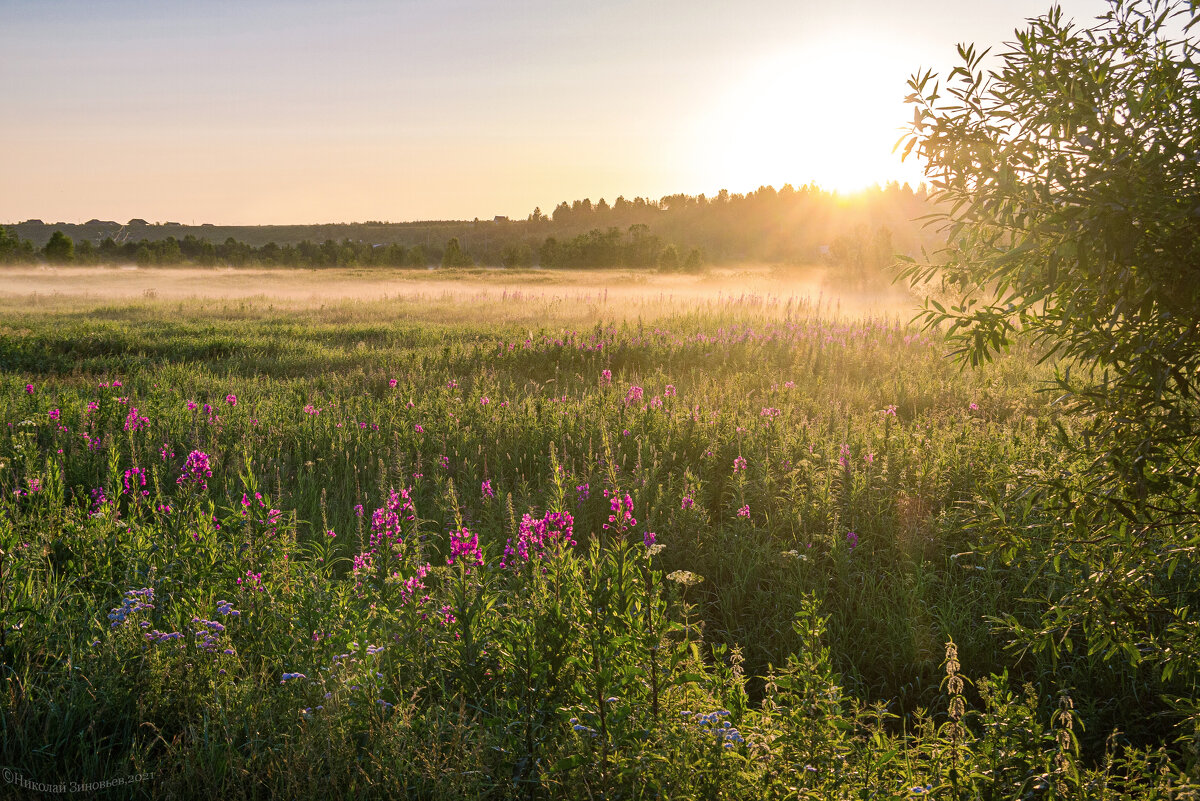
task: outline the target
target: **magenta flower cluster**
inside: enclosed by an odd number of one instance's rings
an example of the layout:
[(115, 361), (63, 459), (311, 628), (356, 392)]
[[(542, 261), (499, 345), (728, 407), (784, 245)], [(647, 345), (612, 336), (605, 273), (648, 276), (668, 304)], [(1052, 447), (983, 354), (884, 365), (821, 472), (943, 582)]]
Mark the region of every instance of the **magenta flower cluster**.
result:
[(450, 531), (450, 553), (446, 560), (447, 566), (452, 566), (461, 560), (469, 573), (472, 566), (481, 566), (483, 562), (483, 556), (480, 548), (477, 534), (471, 532), (465, 527)]
[(369, 543), (372, 552), (381, 547), (397, 548), (403, 543), (402, 522), (414, 522), (416, 518), (415, 508), (408, 489), (402, 489), (398, 492), (391, 489), (387, 503), (375, 511), (372, 517)]
[(535, 518), (526, 513), (520, 522), (516, 542), (511, 537), (506, 542), (500, 565), (501, 569), (534, 560), (543, 560), (559, 550), (576, 545), (573, 535), (574, 517), (568, 512), (547, 512), (540, 518)]
[(610, 500), (610, 514), (606, 523), (601, 527), (606, 531), (611, 531), (621, 537), (629, 529), (637, 525), (637, 521), (632, 515), (633, 503), (631, 496), (627, 492), (624, 496), (615, 493)]
[(140, 414), (138, 409), (135, 407), (130, 409), (124, 424), (124, 430), (128, 432), (135, 432), (141, 430), (149, 424), (149, 418)]
[(181, 474), (177, 479), (177, 484), (184, 487), (197, 487), (201, 490), (207, 490), (207, 479), (212, 477), (212, 473), (208, 455), (201, 450), (193, 450), (188, 456), (183, 467)]

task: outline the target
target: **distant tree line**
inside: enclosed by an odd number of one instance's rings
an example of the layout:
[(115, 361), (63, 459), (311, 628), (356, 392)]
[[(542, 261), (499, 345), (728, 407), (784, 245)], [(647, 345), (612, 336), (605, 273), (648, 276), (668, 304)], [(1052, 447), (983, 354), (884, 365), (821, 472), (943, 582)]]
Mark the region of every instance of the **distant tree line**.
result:
[(96, 220), (78, 225), (30, 220), (13, 225), (0, 241), (0, 261), (44, 261), (56, 263), (135, 263), (145, 265), (281, 265), (307, 267), (358, 266), (422, 267), (428, 265), (591, 268), (620, 266), (677, 269), (736, 262), (809, 263), (821, 261), (847, 267), (850, 273), (872, 270), (897, 252), (912, 254), (939, 245), (935, 234), (916, 221), (932, 211), (923, 186), (917, 190), (893, 183), (848, 198), (812, 186), (763, 187), (747, 194), (669, 195), (657, 201), (643, 198), (558, 203), (549, 216), (537, 208), (524, 219), (392, 223), (376, 222), (299, 226), (198, 226), (130, 220), (127, 224)]
[[(180, 241), (172, 236), (158, 240), (145, 239), (120, 243), (106, 237), (97, 247), (85, 239), (77, 243), (61, 231), (55, 231), (44, 247), (36, 250), (30, 240), (21, 240), (0, 226), (0, 263), (37, 262), (60, 265), (136, 264), (140, 266), (284, 266), (316, 268), (358, 266), (399, 267), (425, 267), (435, 263), (445, 267), (471, 267), (477, 263), (454, 236), (440, 249), (426, 249), (423, 245), (372, 244), (344, 239), (341, 243), (330, 240), (317, 244), (305, 240), (293, 246), (269, 242), (259, 248), (230, 238), (216, 244), (189, 234)], [(499, 260), (504, 267), (529, 267), (535, 265), (553, 268), (656, 267), (662, 269), (696, 269), (703, 263), (702, 253), (695, 247), (682, 259), (675, 244), (665, 244), (644, 225), (634, 225), (625, 237), (615, 227), (603, 232), (597, 229), (561, 242), (550, 236), (535, 250), (527, 244), (511, 244), (502, 249)]]

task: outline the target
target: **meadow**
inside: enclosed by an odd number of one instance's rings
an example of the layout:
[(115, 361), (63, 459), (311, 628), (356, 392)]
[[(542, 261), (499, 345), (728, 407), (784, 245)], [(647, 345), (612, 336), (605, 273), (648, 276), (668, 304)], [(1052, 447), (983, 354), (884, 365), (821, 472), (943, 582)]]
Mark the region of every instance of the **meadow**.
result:
[(935, 332), (911, 327), (911, 297), (824, 297), (813, 277), (754, 270), (675, 277), (486, 272), (326, 272), (104, 271), (103, 278), (36, 269), (15, 272), (0, 299), (0, 647), (4, 677), (0, 761), (27, 783), (118, 782), (103, 797), (501, 798), (1162, 797), (1188, 784), (1156, 686), (1131, 668), (1085, 655), (1068, 658), (1012, 650), (996, 619), (1029, 614), (1033, 571), (991, 549), (981, 509), (1001, 502), (1022, 470), (1059, 463), (1054, 432), (1076, 424), (1042, 389), (1051, 369), (1024, 345), (977, 370), (961, 370)]

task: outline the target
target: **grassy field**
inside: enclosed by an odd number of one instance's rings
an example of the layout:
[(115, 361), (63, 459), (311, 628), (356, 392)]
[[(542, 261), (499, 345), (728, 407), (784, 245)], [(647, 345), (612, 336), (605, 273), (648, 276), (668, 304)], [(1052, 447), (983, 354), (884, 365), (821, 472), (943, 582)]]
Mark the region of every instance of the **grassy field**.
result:
[(1140, 747), (1166, 737), (1141, 704), (1146, 687), (1119, 666), (1085, 659), (1059, 663), (1009, 652), (988, 618), (1022, 611), (1031, 576), (975, 547), (987, 537), (971, 513), (1012, 479), (1011, 467), (1054, 463), (1053, 427), (1070, 425), (1038, 390), (1049, 369), (1023, 350), (967, 373), (948, 360), (936, 335), (909, 328), (912, 301), (899, 297), (823, 297), (813, 275), (757, 269), (686, 278), (591, 274), (124, 271), (16, 271), (0, 296), (0, 598), (4, 688), (0, 760), (24, 780), (48, 784), (121, 780), (105, 797), (672, 797), (1148, 796), (1175, 779), (1167, 753)]

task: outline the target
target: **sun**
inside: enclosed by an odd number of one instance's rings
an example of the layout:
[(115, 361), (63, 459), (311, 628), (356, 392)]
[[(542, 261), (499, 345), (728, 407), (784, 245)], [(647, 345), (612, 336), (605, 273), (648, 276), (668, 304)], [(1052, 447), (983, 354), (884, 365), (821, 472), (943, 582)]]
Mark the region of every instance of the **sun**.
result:
[(883, 46), (874, 47), (826, 42), (802, 46), (766, 56), (733, 79), (699, 121), (696, 130), (696, 167), (703, 175), (703, 181), (741, 191), (767, 185), (815, 183), (824, 189), (847, 194), (890, 181), (908, 182), (914, 187), (924, 179), (920, 167), (912, 157), (905, 163), (892, 151), (908, 113), (904, 107), (905, 83), (911, 67)]

